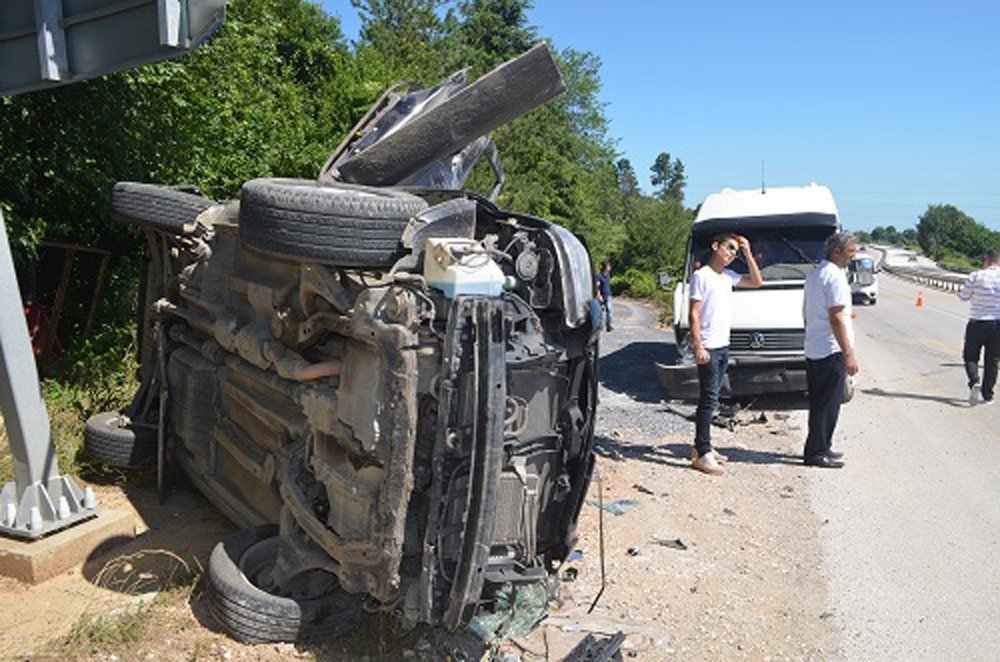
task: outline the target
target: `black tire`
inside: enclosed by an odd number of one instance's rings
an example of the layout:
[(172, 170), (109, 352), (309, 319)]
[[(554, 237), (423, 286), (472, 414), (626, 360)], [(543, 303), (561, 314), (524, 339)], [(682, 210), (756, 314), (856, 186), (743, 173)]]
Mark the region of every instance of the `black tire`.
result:
[(195, 189), (180, 190), (164, 186), (131, 182), (117, 182), (112, 189), (112, 210), (114, 218), (122, 222), (143, 225), (151, 225), (178, 234), (185, 234), (193, 229), (197, 218), (202, 212), (216, 204), (212, 199), (190, 192)]
[(400, 240), (409, 219), (427, 207), (427, 203), (419, 197), (397, 190), (346, 184), (333, 184), (307, 180), (281, 179), (257, 179), (246, 183), (242, 189), (239, 230), (244, 244), (257, 250), (281, 257), (314, 261), (343, 267), (382, 268), (391, 266), (406, 253)]
[(157, 448), (156, 434), (151, 431), (141, 430), (137, 433), (130, 425), (127, 418), (116, 412), (106, 412), (95, 415), (88, 420), (85, 427), (84, 444), (86, 455), (93, 461), (121, 468), (138, 468), (155, 460)]
[(231, 636), (244, 643), (286, 642), (313, 643), (335, 638), (353, 630), (360, 624), (363, 614), (360, 597), (348, 594), (338, 587), (319, 597), (285, 597), (272, 594), (253, 584), (263, 570), (274, 565), (279, 528), (272, 524), (240, 531), (216, 545), (211, 554), (208, 565), (208, 603), (213, 616)]

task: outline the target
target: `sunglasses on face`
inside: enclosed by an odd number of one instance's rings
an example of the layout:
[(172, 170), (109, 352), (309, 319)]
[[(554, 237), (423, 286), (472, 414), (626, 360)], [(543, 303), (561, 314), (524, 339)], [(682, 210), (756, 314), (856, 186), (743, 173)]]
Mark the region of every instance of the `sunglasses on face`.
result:
[(731, 252), (737, 252), (738, 250), (738, 245), (734, 243), (730, 242), (725, 244), (724, 245), (724, 249), (725, 248)]

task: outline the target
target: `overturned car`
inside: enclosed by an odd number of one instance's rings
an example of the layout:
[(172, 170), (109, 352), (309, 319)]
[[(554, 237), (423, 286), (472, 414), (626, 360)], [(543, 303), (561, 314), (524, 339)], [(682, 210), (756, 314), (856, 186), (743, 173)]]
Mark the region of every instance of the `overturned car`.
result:
[(571, 232), (544, 220), (500, 209), (488, 198), (460, 190), (476, 159), (485, 155), (498, 177), (493, 199), (504, 177), (488, 132), (563, 91), (562, 80), (546, 45), (540, 45), (469, 85), (461, 72), (431, 90), (389, 90), (337, 149), (317, 180), (259, 179), (245, 183), (240, 200), (216, 203), (192, 189), (119, 182), (112, 193), (115, 216), (143, 227), (149, 251), (140, 324), (141, 388), (125, 412), (95, 417), (88, 423), (86, 447), (100, 459), (130, 466), (152, 457), (177, 465), (207, 497), (244, 530), (216, 547), (208, 566), (210, 605), (227, 630), (242, 641), (313, 640), (340, 634), (356, 624), (362, 609), (394, 611), (408, 624), (420, 622), (454, 628), (468, 621), (502, 587), (549, 583), (575, 544), (575, 527), (593, 467), (598, 316), (588, 253)]

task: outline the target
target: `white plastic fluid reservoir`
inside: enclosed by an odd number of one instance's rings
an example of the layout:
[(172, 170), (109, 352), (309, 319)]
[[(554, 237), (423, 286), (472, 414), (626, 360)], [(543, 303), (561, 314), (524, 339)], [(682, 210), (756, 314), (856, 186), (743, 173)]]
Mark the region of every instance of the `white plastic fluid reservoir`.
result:
[(428, 286), (442, 291), (447, 298), (453, 298), (458, 295), (475, 295), (498, 296), (502, 291), (505, 280), (504, 272), (485, 251), (480, 243), (470, 239), (448, 238), (428, 238), (425, 245), (424, 276)]

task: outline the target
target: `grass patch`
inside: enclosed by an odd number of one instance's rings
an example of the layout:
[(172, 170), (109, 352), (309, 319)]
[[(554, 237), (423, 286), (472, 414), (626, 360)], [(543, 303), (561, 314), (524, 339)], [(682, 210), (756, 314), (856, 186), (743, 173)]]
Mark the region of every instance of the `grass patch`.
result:
[(107, 653), (135, 644), (143, 640), (149, 625), (152, 608), (147, 605), (105, 614), (84, 615), (75, 624), (63, 642), (61, 648), (71, 656), (92, 655)]

